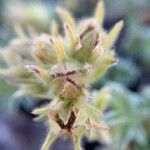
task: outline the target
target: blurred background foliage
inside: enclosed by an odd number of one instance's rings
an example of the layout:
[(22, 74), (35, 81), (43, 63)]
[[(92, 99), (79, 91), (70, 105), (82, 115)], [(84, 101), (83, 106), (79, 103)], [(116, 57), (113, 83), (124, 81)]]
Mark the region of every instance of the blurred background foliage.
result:
[[(106, 9), (106, 18), (104, 26), (107, 30), (114, 25), (115, 22), (121, 19), (125, 20), (125, 26), (115, 46), (116, 47), (119, 60), (118, 64), (110, 69), (104, 76), (104, 77), (92, 85), (91, 90), (101, 89), (104, 85), (109, 88), (111, 92), (111, 97), (108, 103), (104, 117), (110, 126), (110, 130), (113, 140), (110, 146), (104, 146), (101, 144), (100, 150), (104, 147), (107, 149), (128, 150), (149, 150), (150, 148), (150, 95), (150, 4), (149, 0), (104, 0)], [(23, 0), (0, 0), (0, 45), (1, 49), (9, 43), (10, 39), (16, 36), (15, 33), (15, 25), (16, 27), (19, 23), (25, 31), (31, 26), (35, 27), (40, 32), (49, 32), (52, 18), (59, 19), (54, 11), (57, 6), (62, 6), (70, 10), (77, 19), (89, 16), (95, 7), (97, 0)], [(39, 100), (35, 102), (31, 97), (18, 97), (18, 93), (15, 93), (16, 89), (14, 86), (6, 83), (1, 78), (0, 83), (0, 112), (5, 116), (5, 112), (10, 112), (21, 111), (32, 118), (30, 112), (32, 108), (45, 102), (45, 100)], [(1, 57), (0, 58), (0, 68), (4, 67), (5, 65)], [(89, 143), (92, 145), (90, 150), (94, 149), (94, 143)], [(89, 144), (87, 140), (84, 144)], [(26, 149), (31, 149), (27, 146), (26, 144)], [(0, 147), (1, 145), (1, 139), (0, 141)]]

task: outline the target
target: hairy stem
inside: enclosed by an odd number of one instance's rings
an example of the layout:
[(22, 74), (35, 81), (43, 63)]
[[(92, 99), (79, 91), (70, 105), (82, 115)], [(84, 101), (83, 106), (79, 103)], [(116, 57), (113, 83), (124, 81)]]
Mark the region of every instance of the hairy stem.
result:
[(74, 150), (82, 150), (80, 143), (81, 141), (80, 137), (74, 137)]
[(44, 143), (43, 144), (41, 148), (41, 150), (48, 150), (53, 141), (55, 140), (56, 136), (56, 135), (50, 132), (49, 132), (46, 138)]

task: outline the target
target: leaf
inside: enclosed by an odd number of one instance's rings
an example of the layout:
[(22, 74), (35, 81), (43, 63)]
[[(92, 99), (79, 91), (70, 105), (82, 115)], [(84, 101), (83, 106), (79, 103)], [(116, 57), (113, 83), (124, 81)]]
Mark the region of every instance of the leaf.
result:
[(49, 106), (46, 105), (45, 107), (35, 108), (32, 112), (33, 114), (38, 115), (43, 114), (48, 112)]
[(92, 78), (91, 76), (92, 80), (93, 81), (97, 80), (97, 79), (102, 77), (109, 67), (109, 66), (105, 64), (106, 65), (103, 64), (99, 64), (101, 65), (97, 66), (92, 74)]
[(47, 71), (34, 65), (26, 65), (28, 66), (24, 66), (32, 73), (34, 73), (32, 74), (38, 78), (38, 79), (44, 81), (42, 82), (46, 83), (52, 80), (52, 76), (49, 75)]
[(63, 61), (66, 55), (65, 54), (65, 49), (61, 41), (57, 38), (50, 38), (50, 41), (56, 52), (57, 56), (58, 62)]
[(24, 82), (28, 83), (33, 81), (33, 79), (31, 77), (31, 73), (30, 73), (24, 68), (25, 67), (21, 65), (17, 65), (12, 67), (11, 67), (7, 69), (0, 69), (0, 74), (1, 76), (9, 81), (11, 81), (16, 84), (17, 83), (26, 83)]
[(25, 94), (28, 95), (35, 97), (44, 98), (50, 99), (49, 98), (49, 90), (47, 86), (44, 86), (44, 84), (42, 84), (39, 82), (34, 82), (36, 83), (27, 84), (23, 84), (21, 87), (20, 91)]
[(58, 110), (60, 118), (65, 122), (63, 123), (67, 123), (67, 122), (70, 116), (72, 105), (71, 107), (71, 102), (69, 105), (69, 102), (65, 102), (67, 103), (64, 103), (59, 106), (59, 110)]
[(113, 65), (114, 65), (118, 62), (117, 61), (114, 55), (115, 55), (114, 51), (105, 51), (105, 52), (101, 58), (97, 63), (96, 65), (95, 63), (95, 68), (92, 74), (92, 81), (94, 81), (103, 76), (104, 74), (108, 69), (110, 67)]
[(14, 24), (14, 28), (16, 35), (20, 38), (26, 38), (26, 37), (25, 33), (20, 25), (16, 24)]
[(73, 29), (74, 29), (75, 23), (73, 18), (70, 13), (66, 10), (62, 8), (58, 7), (57, 10), (58, 13), (62, 19), (64, 23), (66, 23)]
[(95, 103), (96, 107), (97, 108), (102, 111), (104, 111), (107, 106), (108, 100), (110, 97), (110, 95), (108, 89), (104, 88), (100, 91), (101, 92), (97, 94), (95, 99)]
[(99, 4), (98, 2), (95, 12), (95, 17), (97, 24), (98, 25), (102, 26), (103, 24), (105, 12), (103, 0), (99, 0)]
[[(33, 42), (34, 42), (34, 45), (32, 49), (32, 56), (38, 64), (46, 66), (46, 67), (52, 64), (55, 64), (57, 62), (57, 58), (56, 53), (55, 53), (53, 48), (52, 45), (51, 45), (49, 40), (50, 36), (47, 34), (41, 34), (40, 36), (35, 38)], [(29, 62), (28, 63), (29, 65)]]
[(51, 31), (52, 36), (58, 36), (59, 32), (58, 24), (57, 24), (55, 20), (53, 20), (51, 24), (50, 33)]
[(104, 51), (102, 47), (101, 48), (99, 44), (93, 49), (95, 50), (92, 50), (91, 58), (91, 62), (94, 64), (98, 63), (96, 62), (98, 61), (103, 57), (104, 53)]
[(47, 115), (46, 114), (43, 114), (39, 115), (32, 120), (36, 121), (42, 121), (47, 119)]
[(82, 47), (80, 39), (78, 35), (74, 33), (73, 29), (67, 24), (65, 24), (66, 34), (66, 35), (69, 40), (71, 48), (76, 49), (74, 50), (78, 50)]
[(101, 114), (101, 112), (97, 109), (91, 105), (90, 104), (86, 104), (85, 109), (86, 113), (87, 113), (89, 118), (96, 118), (100, 116)]
[(104, 42), (104, 48), (107, 49), (111, 48), (112, 47), (120, 32), (123, 26), (123, 21), (119, 21), (119, 22), (114, 25), (114, 26), (108, 34)]
[(88, 119), (88, 115), (83, 107), (82, 109), (80, 109), (77, 115), (77, 117), (75, 122), (75, 126), (78, 125), (76, 126), (80, 125), (83, 125), (86, 121)]

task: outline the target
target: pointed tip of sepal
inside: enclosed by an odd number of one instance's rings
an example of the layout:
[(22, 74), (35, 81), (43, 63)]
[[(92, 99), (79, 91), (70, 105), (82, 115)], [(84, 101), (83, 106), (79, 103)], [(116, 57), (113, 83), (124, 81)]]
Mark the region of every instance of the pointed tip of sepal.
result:
[(108, 49), (112, 47), (119, 35), (119, 34), (123, 27), (124, 22), (122, 20), (120, 21), (113, 26), (113, 27), (108, 34), (106, 39), (105, 40), (104, 45), (105, 49)]
[(29, 72), (34, 73), (32, 74), (40, 80), (44, 81), (45, 84), (47, 81), (51, 81), (52, 78), (51, 77), (46, 70), (45, 70), (34, 65), (26, 65), (25, 67)]
[(57, 55), (58, 62), (59, 62), (63, 61), (66, 57), (65, 49), (63, 44), (60, 40), (60, 39), (54, 37), (50, 37), (49, 39), (51, 44), (55, 50)]
[(102, 26), (104, 21), (105, 13), (105, 9), (103, 0), (99, 0), (99, 1), (96, 8), (95, 13), (95, 18), (98, 25)]
[(65, 22), (70, 26), (72, 26), (70, 27), (74, 29), (75, 23), (73, 18), (69, 11), (66, 10), (66, 9), (59, 7), (57, 7), (56, 10), (58, 14), (59, 14), (63, 21), (64, 22)]
[(66, 30), (66, 35), (70, 43), (70, 48), (77, 50), (79, 50), (82, 46), (80, 38), (73, 30), (71, 27), (72, 26), (70, 26), (66, 23), (65, 22), (64, 27)]

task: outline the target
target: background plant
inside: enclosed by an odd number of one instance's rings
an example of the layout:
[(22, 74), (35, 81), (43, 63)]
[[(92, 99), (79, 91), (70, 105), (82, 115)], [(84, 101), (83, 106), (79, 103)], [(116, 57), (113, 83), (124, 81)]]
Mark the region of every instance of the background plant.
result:
[(115, 83), (111, 83), (107, 85), (110, 89), (112, 92), (112, 96), (110, 99), (110, 111), (107, 112), (105, 117), (107, 121), (107, 122), (112, 128), (111, 127), (113, 137), (115, 140), (113, 141), (117, 144), (115, 148), (120, 149), (118, 148), (125, 149), (145, 149), (145, 150), (149, 148), (148, 139), (149, 134), (146, 129), (144, 125), (149, 123), (149, 104), (150, 100), (149, 98), (148, 87), (146, 87), (139, 92), (139, 94), (137, 94), (127, 90), (125, 87)]

